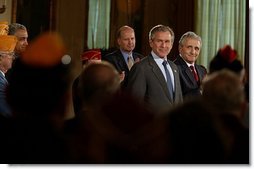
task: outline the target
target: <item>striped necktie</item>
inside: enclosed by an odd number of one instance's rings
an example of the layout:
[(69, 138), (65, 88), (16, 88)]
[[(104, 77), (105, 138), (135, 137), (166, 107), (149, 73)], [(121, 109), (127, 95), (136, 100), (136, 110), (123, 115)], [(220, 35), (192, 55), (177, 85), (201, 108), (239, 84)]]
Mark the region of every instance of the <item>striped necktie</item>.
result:
[(130, 70), (134, 63), (133, 59), (131, 55), (129, 55), (127, 59), (127, 63), (129, 70)]
[(168, 62), (165, 60), (164, 60), (162, 64), (164, 67), (166, 75), (167, 81), (167, 85), (169, 92), (171, 98), (173, 99), (173, 87), (172, 82), (169, 71), (167, 67)]

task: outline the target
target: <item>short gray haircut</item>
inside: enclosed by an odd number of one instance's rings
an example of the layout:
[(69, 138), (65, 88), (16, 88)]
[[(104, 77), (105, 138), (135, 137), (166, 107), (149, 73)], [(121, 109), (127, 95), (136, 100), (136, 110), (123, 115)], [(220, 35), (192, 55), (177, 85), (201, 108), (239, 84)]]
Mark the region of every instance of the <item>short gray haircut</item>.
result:
[(184, 33), (181, 37), (179, 41), (179, 45), (182, 46), (183, 46), (184, 42), (185, 44), (186, 39), (190, 38), (191, 39), (195, 39), (199, 41), (200, 43), (200, 48), (202, 45), (202, 40), (200, 36), (191, 31), (187, 31), (189, 32)]
[(8, 34), (11, 35), (16, 35), (14, 34), (18, 31), (16, 30), (23, 30), (27, 31), (27, 29), (24, 25), (17, 23), (13, 23), (9, 25), (9, 30)]

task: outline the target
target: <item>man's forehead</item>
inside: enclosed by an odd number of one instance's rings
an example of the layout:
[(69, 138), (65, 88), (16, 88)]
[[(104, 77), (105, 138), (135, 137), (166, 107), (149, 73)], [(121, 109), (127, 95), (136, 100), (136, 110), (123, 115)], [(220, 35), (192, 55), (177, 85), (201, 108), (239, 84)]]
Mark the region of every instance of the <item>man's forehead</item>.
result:
[(26, 30), (19, 29), (19, 31), (18, 29), (15, 33), (15, 36), (20, 37), (22, 37), (27, 38), (28, 36), (28, 34)]

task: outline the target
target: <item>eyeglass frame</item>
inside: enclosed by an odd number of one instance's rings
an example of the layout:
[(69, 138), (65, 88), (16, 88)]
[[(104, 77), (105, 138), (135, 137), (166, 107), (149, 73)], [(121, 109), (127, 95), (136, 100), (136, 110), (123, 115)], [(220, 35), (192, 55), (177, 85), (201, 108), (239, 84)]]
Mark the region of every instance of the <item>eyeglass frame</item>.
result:
[(0, 52), (0, 56), (4, 56), (2, 57), (9, 55), (7, 56), (11, 56), (14, 60), (15, 59), (14, 54), (16, 53), (12, 52)]

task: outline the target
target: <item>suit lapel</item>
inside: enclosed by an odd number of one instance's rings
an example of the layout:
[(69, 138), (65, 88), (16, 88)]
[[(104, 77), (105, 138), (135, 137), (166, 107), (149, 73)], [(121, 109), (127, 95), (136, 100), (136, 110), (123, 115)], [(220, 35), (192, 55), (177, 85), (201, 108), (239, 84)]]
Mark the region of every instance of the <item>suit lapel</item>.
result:
[(185, 70), (185, 72), (190, 80), (192, 80), (190, 81), (194, 84), (196, 81), (189, 67), (186, 65)]
[(183, 67), (183, 71), (187, 76), (193, 84), (197, 84), (195, 79), (190, 69), (183, 59), (179, 56), (179, 60), (181, 64), (182, 66), (183, 64), (182, 69)]
[(201, 70), (201, 67), (197, 65), (196, 67), (195, 65), (195, 68), (197, 72), (199, 79), (200, 83), (201, 82), (204, 76), (204, 74)]
[(121, 70), (122, 70), (126, 71), (124, 72), (129, 71), (128, 67), (125, 61), (124, 57), (119, 49), (117, 52), (117, 62), (119, 66), (120, 64)]
[(8, 84), (8, 82), (6, 78), (1, 74), (3, 73), (0, 73), (0, 77), (5, 84)]
[(172, 100), (171, 99), (171, 98), (169, 94), (169, 91), (168, 90), (166, 81), (160, 69), (154, 60), (151, 54), (149, 55), (148, 56), (148, 60), (151, 67), (152, 71), (157, 78), (162, 87), (168, 98), (172, 103), (174, 101)]

